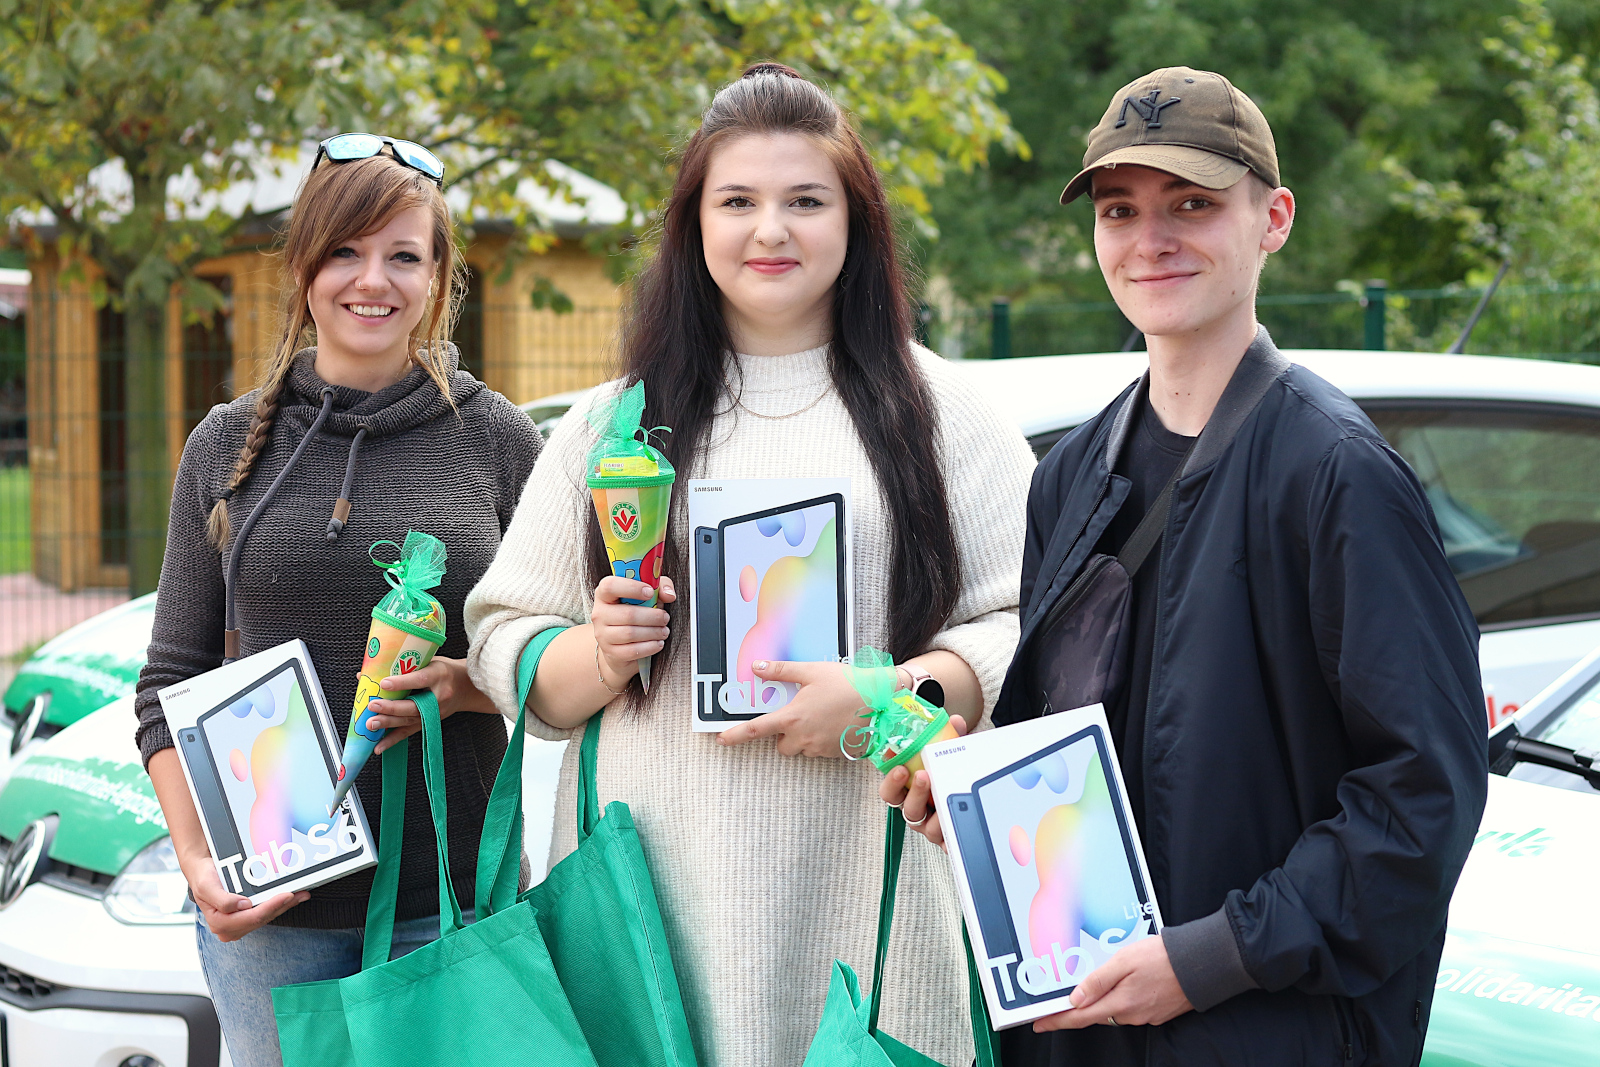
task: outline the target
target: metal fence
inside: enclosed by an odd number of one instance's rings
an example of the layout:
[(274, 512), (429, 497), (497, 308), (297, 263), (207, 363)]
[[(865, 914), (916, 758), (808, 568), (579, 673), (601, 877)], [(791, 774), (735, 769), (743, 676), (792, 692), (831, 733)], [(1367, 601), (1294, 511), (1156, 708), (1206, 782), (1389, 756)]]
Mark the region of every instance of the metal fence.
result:
[[(150, 431), (164, 435), (172, 471), (187, 435), (213, 404), (227, 401), (251, 382), (273, 338), (277, 311), (265, 295), (239, 291), (219, 277), (220, 314), (188, 320), (174, 314), (165, 363), (167, 408), (159, 413), (128, 412), (126, 332), (118, 310), (56, 287), (30, 297), (25, 314), (0, 318), (0, 688), (16, 665), (45, 639), (128, 596), (130, 544), (161, 531), (138, 528), (129, 505), (128, 434)], [(614, 307), (579, 307), (563, 313), (528, 306), (489, 304), (469, 298), (454, 334), (466, 368), (518, 403), (595, 384), (611, 374), (618, 314)], [(1441, 352), (1454, 339), (1482, 292), (1476, 289), (1392, 291), (1371, 284), (1345, 293), (1261, 296), (1259, 315), (1285, 348), (1378, 348)], [(945, 356), (975, 358), (1118, 350), (1139, 340), (1113, 304), (1106, 302), (1063, 305), (1006, 303), (943, 315), (924, 309), (924, 339)], [(1600, 287), (1502, 287), (1472, 335), (1469, 351), (1600, 363)]]
[[(157, 526), (138, 518), (153, 512), (130, 500), (131, 435), (154, 434), (165, 442), (170, 480), (188, 434), (214, 405), (229, 401), (253, 383), (274, 343), (278, 309), (270, 296), (239, 294), (225, 278), (216, 280), (223, 310), (204, 316), (184, 316), (174, 307), (166, 343), (164, 412), (129, 412), (126, 319), (116, 308), (59, 288), (33, 292), (24, 315), (0, 319), (0, 687), (38, 644), (77, 622), (126, 599), (141, 547), (161, 538), (167, 500), (156, 501)], [(595, 384), (610, 376), (617, 322), (615, 307), (577, 307), (561, 313), (524, 304), (509, 306), (468, 299), (454, 334), (464, 367), (518, 404)]]
[[(1258, 298), (1258, 315), (1281, 347), (1443, 352), (1458, 336), (1484, 291), (1473, 287), (1419, 290), (1390, 290), (1379, 282), (1325, 294), (1265, 294)], [(1111, 301), (1068, 304), (1016, 303), (999, 300), (989, 307), (943, 313), (931, 308), (923, 308), (923, 331), (932, 348), (950, 358), (989, 358), (1123, 350), (1124, 346), (1143, 347), (1128, 321)], [(1473, 331), (1466, 351), (1479, 354), (1528, 356), (1600, 364), (1600, 285), (1523, 287), (1501, 286)]]

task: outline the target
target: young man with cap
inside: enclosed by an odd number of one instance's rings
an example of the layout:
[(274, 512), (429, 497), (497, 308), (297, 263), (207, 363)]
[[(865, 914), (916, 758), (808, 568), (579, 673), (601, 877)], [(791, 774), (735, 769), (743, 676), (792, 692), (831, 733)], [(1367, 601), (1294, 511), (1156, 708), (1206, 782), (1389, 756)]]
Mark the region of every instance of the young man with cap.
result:
[[(1421, 1052), (1450, 896), (1477, 827), (1486, 793), (1486, 742), (1474, 620), (1450, 571), (1423, 487), (1352, 400), (1280, 354), (1254, 317), (1257, 282), (1265, 257), (1287, 241), (1296, 205), (1280, 181), (1272, 133), (1257, 106), (1220, 75), (1181, 67), (1157, 70), (1121, 89), (1090, 136), (1083, 167), (1061, 199), (1092, 198), (1097, 259), (1119, 308), (1147, 336), (1150, 372), (1061, 442), (1038, 467), (1030, 493), (1019, 649), (992, 718), (998, 726), (1046, 713), (1048, 681), (1075, 667), (1051, 614), (1094, 553), (1135, 558), (1129, 540), (1151, 545), (1126, 594), (1126, 653), (1104, 701), (1166, 928), (1110, 957), (1073, 992), (1073, 1009), (1003, 1034), (1005, 1067), (1416, 1064)], [(886, 800), (903, 799), (908, 821), (928, 816), (926, 784), (896, 773), (884, 781)], [(921, 827), (932, 840), (943, 840), (934, 814)]]

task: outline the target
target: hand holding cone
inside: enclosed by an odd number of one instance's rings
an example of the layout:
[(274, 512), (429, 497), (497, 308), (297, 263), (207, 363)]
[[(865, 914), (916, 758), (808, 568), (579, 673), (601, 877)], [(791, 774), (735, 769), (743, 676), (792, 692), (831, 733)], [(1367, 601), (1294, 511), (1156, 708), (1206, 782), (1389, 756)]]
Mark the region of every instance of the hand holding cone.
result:
[[(653, 591), (646, 601), (623, 600), (630, 604), (653, 606), (658, 603), (662, 556), (667, 532), (675, 470), (666, 457), (648, 443), (648, 433), (671, 429), (659, 426), (648, 432), (640, 427), (645, 405), (645, 385), (641, 380), (589, 414), (589, 421), (600, 437), (588, 453), (587, 480), (613, 575), (644, 581)], [(649, 692), (651, 657), (637, 661), (644, 691)]]

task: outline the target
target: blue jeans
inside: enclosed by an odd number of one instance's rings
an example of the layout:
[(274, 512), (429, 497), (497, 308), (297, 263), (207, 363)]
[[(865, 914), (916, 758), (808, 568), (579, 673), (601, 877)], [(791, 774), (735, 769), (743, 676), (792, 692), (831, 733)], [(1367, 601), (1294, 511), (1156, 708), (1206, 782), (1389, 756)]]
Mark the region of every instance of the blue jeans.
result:
[[(306, 929), (267, 925), (234, 942), (222, 942), (197, 918), (196, 933), (202, 969), (234, 1067), (282, 1067), (281, 1053), (270, 991), (273, 987), (347, 977), (361, 971), (364, 928)], [(390, 957), (391, 961), (439, 938), (438, 916), (395, 922)], [(463, 921), (472, 922), (472, 909), (464, 909)]]

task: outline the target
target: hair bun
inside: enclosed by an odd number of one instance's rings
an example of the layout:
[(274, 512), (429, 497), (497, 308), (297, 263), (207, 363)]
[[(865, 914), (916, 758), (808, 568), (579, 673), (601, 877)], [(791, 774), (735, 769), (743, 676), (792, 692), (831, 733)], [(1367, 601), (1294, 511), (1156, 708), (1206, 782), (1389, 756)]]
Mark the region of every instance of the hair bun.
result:
[(804, 81), (804, 77), (796, 70), (784, 64), (769, 61), (754, 64), (747, 68), (741, 76), (741, 80), (766, 75), (784, 76)]

